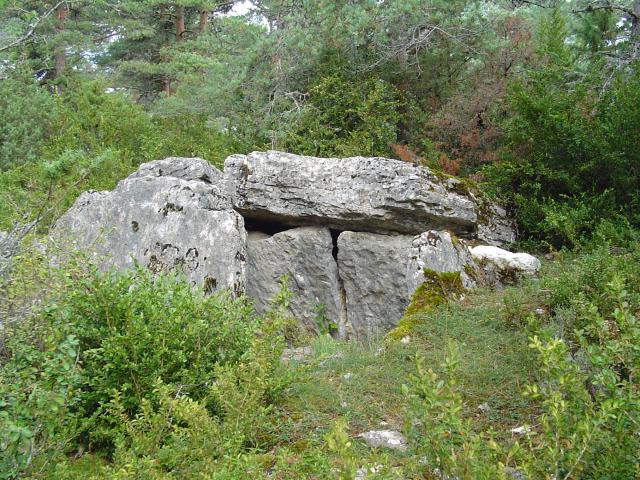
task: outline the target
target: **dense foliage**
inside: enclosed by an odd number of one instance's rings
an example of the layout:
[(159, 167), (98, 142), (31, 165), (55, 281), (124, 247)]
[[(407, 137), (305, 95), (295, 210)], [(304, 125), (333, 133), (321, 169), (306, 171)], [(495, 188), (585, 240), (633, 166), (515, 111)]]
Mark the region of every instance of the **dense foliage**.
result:
[[(158, 472), (183, 468), (198, 469), (198, 463), (188, 463), (196, 446), (213, 459), (232, 450), (239, 451), (255, 442), (261, 416), (286, 383), (286, 379), (275, 374), (284, 343), (282, 333), (286, 324), (277, 307), (264, 318), (257, 318), (246, 300), (231, 300), (226, 293), (207, 297), (178, 276), (171, 274), (156, 276), (142, 269), (126, 274), (99, 274), (89, 269), (67, 265), (64, 273), (55, 271), (41, 276), (49, 290), (44, 303), (30, 316), (2, 326), (2, 367), (0, 371), (0, 426), (3, 433), (0, 451), (0, 478), (13, 478), (21, 473), (35, 474), (50, 462), (60, 462), (76, 450), (79, 455), (86, 449), (114, 458), (127, 457), (127, 465), (116, 463), (116, 468), (152, 468), (143, 461), (148, 454), (159, 455)], [(14, 279), (2, 286), (3, 292), (20, 287), (10, 285), (27, 281), (33, 273), (16, 271)], [(58, 281), (59, 276), (67, 277), (73, 271), (73, 280)], [(204, 437), (197, 433), (191, 428), (207, 430)], [(170, 428), (173, 416), (179, 429)]]
[(480, 479), (508, 478), (516, 473), (527, 478), (562, 478), (569, 479), (636, 478), (639, 472), (637, 453), (640, 448), (637, 420), (640, 416), (640, 396), (637, 382), (640, 366), (640, 333), (638, 284), (639, 246), (637, 240), (623, 244), (600, 238), (598, 242), (590, 243), (581, 255), (568, 254), (543, 276), (542, 285), (529, 292), (547, 314), (541, 315), (521, 308), (525, 315), (514, 315), (514, 309), (507, 309), (509, 325), (529, 330), (531, 349), (537, 354), (538, 382), (525, 387), (523, 395), (541, 410), (534, 425), (524, 424), (518, 431), (522, 439), (499, 440), (495, 430), (477, 431), (471, 419), (462, 415), (462, 396), (458, 390), (459, 346), (452, 344), (438, 375), (418, 357), (417, 373), (405, 389), (409, 400), (407, 431), (415, 443), (417, 456), (423, 455), (427, 464), (439, 469), (443, 478)]

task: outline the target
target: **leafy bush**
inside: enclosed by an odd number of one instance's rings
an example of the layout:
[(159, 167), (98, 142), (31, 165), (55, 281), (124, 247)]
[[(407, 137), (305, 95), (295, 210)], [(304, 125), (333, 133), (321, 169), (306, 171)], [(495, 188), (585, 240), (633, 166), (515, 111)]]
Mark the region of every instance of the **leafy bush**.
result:
[[(629, 295), (627, 301), (635, 308), (640, 307), (640, 277), (638, 273), (640, 266), (640, 243), (634, 243), (625, 248), (616, 246), (605, 240), (599, 239), (593, 242), (590, 247), (579, 254), (564, 252), (560, 254), (559, 261), (549, 266), (548, 273), (541, 278), (541, 287), (548, 292), (547, 301), (552, 312), (573, 307), (578, 303), (583, 303), (587, 300), (597, 306), (600, 311), (613, 311), (614, 303), (607, 290), (607, 285), (618, 276), (626, 279)], [(578, 327), (575, 323), (563, 326), (569, 332)]]
[(197, 468), (200, 463), (229, 452), (259, 445), (269, 406), (289, 380), (278, 373), (285, 319), (277, 307), (262, 319), (255, 318), (251, 306), (244, 300), (232, 300), (225, 292), (208, 297), (174, 274), (155, 276), (140, 269), (127, 273), (76, 273), (30, 317), (6, 326), (0, 375), (0, 425), (5, 433), (1, 446), (0, 471), (7, 472), (3, 478), (11, 478), (19, 472), (50, 468), (45, 466), (55, 458), (61, 473), (66, 467), (64, 457), (68, 452), (88, 450), (114, 454), (115, 463), (110, 472), (128, 478), (121, 470), (137, 464), (149, 476), (155, 468), (160, 473), (179, 468)]
[[(564, 259), (558, 268), (567, 274), (554, 280), (554, 270), (543, 281), (543, 286), (552, 283), (559, 290), (557, 296), (551, 295), (550, 302), (557, 323), (572, 317), (572, 322), (561, 325), (552, 323), (540, 328), (530, 339), (530, 347), (538, 356), (539, 382), (528, 386), (522, 394), (540, 411), (529, 425), (522, 426), (523, 439), (498, 439), (493, 432), (474, 432), (470, 420), (463, 418), (461, 396), (456, 390), (456, 349), (452, 350), (442, 367), (446, 375), (439, 376), (418, 362), (417, 373), (405, 389), (409, 402), (406, 427), (417, 456), (424, 458), (425, 469), (438, 478), (464, 478), (473, 479), (506, 478), (516, 472), (526, 478), (600, 479), (605, 478), (635, 478), (639, 470), (637, 455), (640, 445), (637, 420), (640, 416), (640, 393), (638, 386), (640, 367), (640, 321), (638, 317), (638, 267), (635, 249), (619, 255), (607, 266), (602, 246), (587, 255)], [(591, 284), (595, 276), (602, 284)], [(628, 281), (621, 276), (628, 273)]]
[(0, 127), (0, 170), (5, 170), (37, 159), (41, 148), (45, 143), (50, 135), (55, 131), (50, 124), (53, 118), (58, 114), (55, 100), (46, 90), (42, 88), (30, 77), (21, 78), (17, 75), (0, 81)]
[[(34, 86), (54, 107), (44, 115), (50, 136), (32, 143), (38, 162), (11, 163), (13, 168), (0, 173), (0, 229), (8, 229), (13, 220), (42, 213), (41, 229), (46, 228), (73, 203), (81, 192), (89, 189), (100, 190), (112, 189), (116, 182), (130, 174), (142, 163), (171, 156), (200, 156), (220, 166), (227, 155), (246, 149), (231, 134), (223, 133), (203, 116), (188, 116), (156, 117), (145, 111), (141, 106), (134, 104), (128, 96), (118, 92), (107, 93), (105, 83), (97, 81), (78, 85), (55, 99), (40, 87)], [(34, 127), (31, 132), (39, 131)]]
[(508, 100), (513, 113), (505, 123), (506, 145), (505, 160), (487, 168), (487, 174), (514, 209), (523, 233), (530, 238), (546, 241), (554, 246), (575, 246), (591, 234), (601, 220), (623, 213), (634, 225), (638, 225), (637, 211), (640, 180), (636, 167), (640, 159), (638, 151), (631, 140), (640, 127), (640, 68), (636, 67), (629, 72), (617, 72), (606, 89), (602, 90), (600, 74), (603, 65), (595, 61), (586, 72), (567, 44), (566, 21), (557, 10), (551, 10), (540, 27), (541, 42), (538, 53), (543, 65), (511, 85)]
[(320, 78), (310, 89), (308, 102), (304, 107), (299, 118), (295, 119), (284, 140), (284, 148), (295, 153), (319, 156), (364, 156), (389, 155), (389, 145), (397, 141), (397, 125), (400, 118), (397, 110), (400, 104), (397, 98), (398, 94), (391, 85), (382, 80), (372, 79), (355, 81), (340, 72)]
[(408, 406), (405, 429), (416, 458), (424, 465), (423, 470), (428, 473), (426, 477), (445, 478), (455, 477), (462, 480), (491, 479), (507, 478), (504, 466), (499, 463), (503, 453), (501, 447), (493, 439), (490, 431), (486, 438), (473, 432), (470, 421), (461, 417), (462, 397), (456, 390), (456, 379), (458, 359), (456, 345), (450, 342), (448, 354), (441, 367), (445, 373), (443, 378), (437, 375), (431, 368), (426, 369), (421, 358), (417, 357), (417, 373), (410, 377), (410, 384), (404, 386), (403, 390), (408, 400)]

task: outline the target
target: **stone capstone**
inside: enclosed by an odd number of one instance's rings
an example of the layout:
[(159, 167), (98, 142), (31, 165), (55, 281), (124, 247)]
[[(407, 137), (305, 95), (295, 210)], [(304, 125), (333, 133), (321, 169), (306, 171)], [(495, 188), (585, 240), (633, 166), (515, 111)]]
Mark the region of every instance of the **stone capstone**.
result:
[(141, 164), (136, 172), (131, 175), (130, 178), (141, 177), (171, 177), (194, 181), (200, 181), (204, 183), (218, 187), (222, 186), (223, 173), (203, 159), (195, 158), (167, 157), (169, 158)]
[(225, 162), (225, 173), (229, 191), (234, 207), (246, 217), (268, 220), (294, 225), (321, 225), (335, 229), (416, 234), (435, 228), (469, 234), (474, 231), (477, 220), (476, 208), (472, 200), (447, 188), (448, 184), (426, 168), (400, 161), (380, 158), (314, 158), (271, 151), (229, 156)]
[[(246, 235), (243, 218), (231, 208), (219, 185), (213, 186), (200, 179), (196, 180), (190, 173), (207, 171), (201, 159), (180, 159), (183, 169), (165, 170), (160, 168), (166, 161), (143, 165), (140, 171), (119, 183), (112, 192), (85, 192), (58, 221), (53, 230), (54, 236), (68, 239), (77, 247), (90, 251), (101, 269), (111, 268), (124, 269), (132, 267), (136, 262), (154, 272), (164, 271), (177, 268), (192, 282), (203, 286), (207, 293), (221, 289), (229, 289), (237, 295), (245, 292), (246, 246)], [(174, 176), (180, 172), (185, 173), (185, 179)]]
[(328, 321), (333, 322), (337, 325), (342, 314), (337, 265), (332, 255), (334, 246), (329, 229), (321, 227), (300, 227), (277, 233), (271, 236), (258, 232), (250, 232), (248, 237), (247, 252), (247, 273), (246, 294), (253, 299), (258, 314), (266, 312), (272, 299), (278, 294), (280, 287), (280, 279), (285, 275), (289, 276), (287, 286), (291, 294), (289, 305), (289, 311), (307, 330), (318, 331), (328, 327)]

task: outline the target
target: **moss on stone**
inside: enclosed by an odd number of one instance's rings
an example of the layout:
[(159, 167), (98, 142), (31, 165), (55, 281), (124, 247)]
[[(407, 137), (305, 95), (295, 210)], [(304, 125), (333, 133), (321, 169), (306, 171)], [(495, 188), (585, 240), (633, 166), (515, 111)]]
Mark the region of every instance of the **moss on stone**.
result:
[(418, 319), (414, 316), (403, 316), (398, 323), (395, 328), (390, 331), (387, 335), (387, 339), (391, 341), (398, 341), (412, 333), (414, 329), (419, 323)]
[(456, 297), (462, 293), (463, 288), (460, 276), (460, 272), (438, 272), (425, 268), (423, 272), (425, 279), (421, 285), (416, 289), (412, 296), (411, 301), (404, 314), (396, 327), (387, 334), (388, 340), (398, 340), (410, 334), (419, 322), (419, 319), (415, 315), (428, 313), (436, 307), (442, 304), (452, 297)]
[(453, 246), (457, 248), (461, 246), (461, 243), (459, 239), (453, 232), (449, 231), (446, 231), (449, 233), (451, 240)]

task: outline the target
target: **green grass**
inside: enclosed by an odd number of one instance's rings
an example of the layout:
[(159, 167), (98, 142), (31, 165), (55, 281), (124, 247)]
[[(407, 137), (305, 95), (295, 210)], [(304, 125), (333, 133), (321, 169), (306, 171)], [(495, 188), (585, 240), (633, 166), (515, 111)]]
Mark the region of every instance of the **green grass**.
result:
[[(354, 438), (361, 432), (378, 429), (402, 429), (406, 403), (402, 393), (402, 386), (415, 369), (415, 357), (420, 354), (425, 360), (425, 364), (437, 370), (446, 353), (449, 340), (453, 340), (460, 348), (460, 364), (459, 387), (464, 399), (464, 415), (473, 419), (474, 426), (480, 431), (491, 427), (501, 437), (511, 436), (510, 429), (531, 421), (535, 413), (521, 395), (525, 385), (535, 380), (533, 356), (529, 350), (526, 329), (511, 327), (509, 321), (515, 300), (506, 303), (503, 299), (515, 296), (523, 302), (519, 307), (526, 312), (536, 307), (531, 299), (536, 287), (532, 285), (521, 290), (532, 294), (515, 294), (516, 288), (496, 292), (481, 290), (470, 294), (464, 301), (441, 307), (420, 317), (408, 344), (378, 340), (365, 343), (346, 343), (323, 337), (310, 340), (314, 355), (302, 362), (293, 362), (289, 365), (297, 379), (280, 402), (273, 418), (273, 440), (278, 446), (274, 452), (278, 458), (284, 452), (289, 461), (280, 478), (289, 478), (287, 472), (323, 477), (312, 462), (325, 448), (324, 437), (332, 424), (339, 416), (346, 419), (357, 457), (363, 465), (383, 464), (390, 468), (403, 466), (407, 460), (407, 454), (373, 450)], [(486, 403), (490, 409), (484, 412), (477, 407)]]

